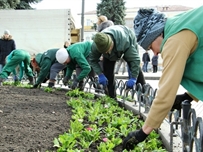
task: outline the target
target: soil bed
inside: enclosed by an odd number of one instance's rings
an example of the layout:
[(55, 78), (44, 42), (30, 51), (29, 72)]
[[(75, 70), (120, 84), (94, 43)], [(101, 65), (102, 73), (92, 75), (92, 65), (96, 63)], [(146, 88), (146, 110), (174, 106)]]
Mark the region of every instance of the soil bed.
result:
[(69, 108), (65, 101), (69, 99), (65, 95), (65, 91), (61, 90), (58, 90), (52, 93), (47, 93), (43, 90), (39, 89), (31, 89), (21, 88), (13, 86), (1, 86), (0, 89), (0, 152), (45, 152), (46, 150), (53, 151), (57, 151), (53, 146), (53, 142), (54, 138), (57, 138), (59, 134), (62, 134), (68, 130), (72, 112), (70, 106)]
[[(53, 147), (54, 143), (53, 144), (54, 138), (58, 138), (58, 137), (66, 132), (70, 129), (70, 122), (72, 114), (72, 108), (67, 105), (66, 101), (70, 98), (65, 95), (68, 90), (56, 90), (52, 93), (48, 93), (41, 89), (29, 89), (12, 86), (0, 86), (0, 152), (51, 152), (55, 152), (58, 150)], [(98, 151), (97, 146), (101, 143), (96, 142), (91, 144), (90, 148), (86, 152), (94, 152)], [(122, 143), (114, 148), (114, 152), (122, 152)], [(78, 150), (83, 147), (77, 146)]]

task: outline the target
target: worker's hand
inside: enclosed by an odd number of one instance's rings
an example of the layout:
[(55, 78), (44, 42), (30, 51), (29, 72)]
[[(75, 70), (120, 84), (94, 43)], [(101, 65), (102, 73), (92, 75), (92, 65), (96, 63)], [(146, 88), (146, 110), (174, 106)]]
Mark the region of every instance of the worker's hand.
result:
[(130, 79), (126, 82), (126, 86), (127, 88), (132, 89), (136, 82), (136, 78), (132, 78)]
[(171, 111), (174, 111), (175, 109), (179, 110), (183, 107), (181, 105), (184, 100), (187, 100), (191, 102), (192, 101), (194, 100), (186, 93), (183, 94), (179, 95), (176, 95), (176, 97), (173, 105), (171, 109)]
[(104, 74), (100, 74), (99, 76), (99, 80), (98, 80), (100, 85), (101, 83), (104, 87), (105, 86), (108, 84), (108, 80), (105, 76)]
[(143, 141), (147, 138), (148, 135), (144, 133), (142, 129), (138, 130), (137, 130), (133, 132), (130, 132), (127, 136), (123, 141), (123, 150), (125, 149), (129, 151), (129, 150), (133, 150), (135, 146), (139, 143)]
[(76, 79), (75, 79), (71, 87), (71, 89), (75, 89), (78, 88), (79, 81)]
[(68, 76), (65, 76), (63, 79), (63, 83), (66, 87), (67, 86), (70, 79)]

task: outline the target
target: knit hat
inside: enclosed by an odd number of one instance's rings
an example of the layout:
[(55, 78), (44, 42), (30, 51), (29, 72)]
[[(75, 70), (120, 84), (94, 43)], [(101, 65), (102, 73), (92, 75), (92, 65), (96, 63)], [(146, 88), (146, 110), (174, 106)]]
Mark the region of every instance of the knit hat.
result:
[(97, 32), (100, 32), (106, 28), (110, 26), (113, 26), (115, 24), (110, 20), (103, 22), (99, 25), (98, 26), (97, 30), (99, 31)]
[(4, 32), (4, 36), (5, 34), (10, 35), (10, 31), (9, 30), (5, 30)]
[(146, 51), (151, 44), (157, 37), (163, 33), (166, 19), (164, 15), (165, 14), (160, 13), (153, 9), (140, 9), (138, 12), (138, 13), (134, 20), (134, 28), (138, 43), (141, 47), (142, 46)]
[(35, 57), (35, 59), (38, 65), (39, 64), (40, 64), (42, 56), (42, 53), (38, 53)]
[(67, 59), (69, 56), (68, 51), (64, 48), (60, 48), (56, 53), (56, 57), (57, 61), (61, 64), (65, 64), (64, 63)]
[(102, 33), (98, 32), (100, 33), (98, 33), (94, 36), (93, 40), (95, 43), (97, 48), (100, 53), (106, 53), (109, 49), (112, 43), (112, 39), (111, 38), (108, 34)]

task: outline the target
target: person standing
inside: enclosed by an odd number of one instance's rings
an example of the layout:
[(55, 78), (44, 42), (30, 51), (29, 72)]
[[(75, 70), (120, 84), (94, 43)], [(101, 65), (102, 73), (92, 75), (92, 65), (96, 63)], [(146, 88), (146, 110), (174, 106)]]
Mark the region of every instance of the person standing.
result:
[(0, 74), (0, 83), (1, 83), (6, 79), (7, 79), (11, 72), (13, 72), (17, 66), (23, 62), (24, 66), (24, 70), (26, 75), (28, 76), (29, 84), (33, 85), (33, 73), (31, 68), (30, 67), (30, 55), (27, 51), (20, 49), (15, 49), (17, 50), (13, 50), (12, 55), (12, 57), (11, 57), (9, 62), (5, 64), (5, 66), (3, 68), (1, 73)]
[(15, 41), (12, 39), (12, 35), (11, 35), (9, 30), (5, 30), (3, 35), (0, 40), (0, 72), (1, 72), (5, 64), (6, 55), (7, 57), (12, 51), (16, 49)]
[(158, 63), (158, 55), (154, 55), (152, 58), (152, 63), (153, 69), (153, 73), (157, 73)]
[(148, 72), (148, 64), (150, 61), (150, 57), (148, 52), (147, 49), (145, 53), (144, 53), (142, 57), (143, 65), (143, 72)]
[[(64, 48), (68, 48), (71, 44), (71, 41), (65, 41), (64, 44)], [(66, 68), (64, 68), (63, 71), (63, 77), (65, 77), (66, 72)]]
[(71, 45), (70, 41), (65, 41), (64, 44), (64, 48), (67, 48)]
[[(99, 25), (104, 22), (108, 20), (108, 18), (106, 16), (103, 15), (98, 16), (98, 18), (97, 18), (97, 23), (96, 24), (97, 24), (97, 28), (98, 28)], [(99, 30), (97, 29), (97, 30)]]

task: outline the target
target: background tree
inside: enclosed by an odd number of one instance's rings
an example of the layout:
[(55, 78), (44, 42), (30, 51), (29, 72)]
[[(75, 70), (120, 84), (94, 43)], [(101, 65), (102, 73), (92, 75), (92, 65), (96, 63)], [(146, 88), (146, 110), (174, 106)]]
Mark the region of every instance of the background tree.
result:
[(97, 16), (104, 15), (108, 18), (108, 19), (113, 21), (115, 25), (124, 25), (125, 23), (125, 19), (124, 19), (126, 15), (125, 12), (126, 8), (125, 5), (125, 1), (123, 0), (101, 0), (101, 3), (98, 3), (97, 6)]
[(29, 5), (31, 4), (35, 4), (40, 2), (43, 0), (20, 0), (20, 2), (15, 9), (34, 9)]
[(34, 9), (29, 5), (31, 4), (38, 3), (42, 1), (43, 0), (0, 0), (0, 9)]

